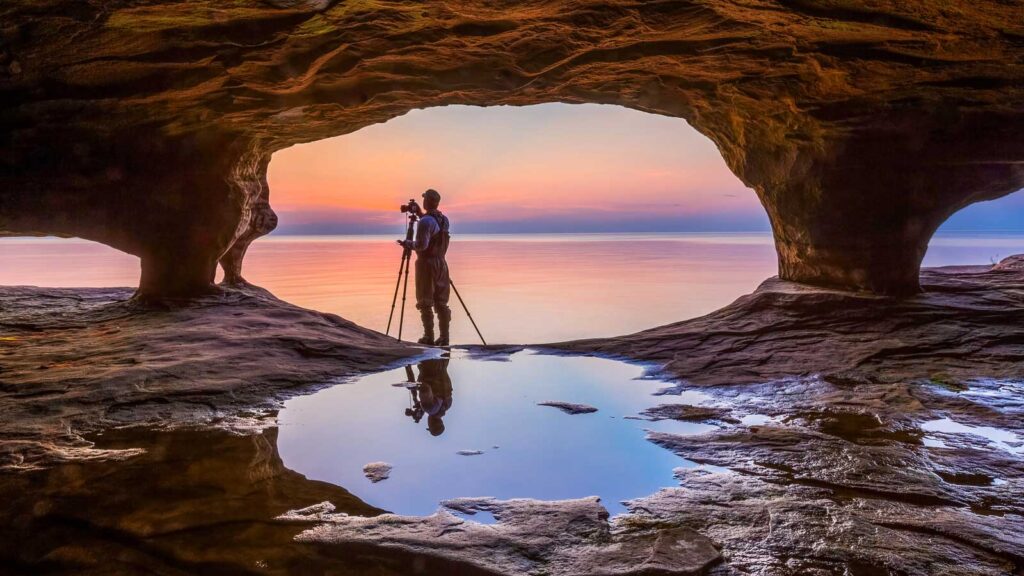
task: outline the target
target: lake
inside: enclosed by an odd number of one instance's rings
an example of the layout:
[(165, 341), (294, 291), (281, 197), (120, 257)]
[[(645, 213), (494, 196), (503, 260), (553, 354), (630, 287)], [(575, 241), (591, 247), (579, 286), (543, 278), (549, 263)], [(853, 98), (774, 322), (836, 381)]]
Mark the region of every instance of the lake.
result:
[[(670, 233), (662, 234), (566, 234), (454, 235), (449, 255), (451, 274), (488, 343), (534, 343), (623, 334), (706, 314), (755, 289), (760, 282), (776, 273), (776, 258), (770, 234)], [(401, 253), (391, 236), (271, 236), (258, 240), (251, 246), (244, 268), (245, 277), (283, 299), (305, 307), (335, 313), (369, 328), (385, 331)], [(52, 286), (134, 286), (138, 280), (139, 259), (95, 243), (78, 240), (10, 238), (0, 240), (0, 284)], [(947, 235), (936, 235), (925, 258), (924, 265), (989, 264), (1013, 253), (1024, 253), (1024, 235)], [(477, 337), (453, 294), (452, 343), (474, 343)], [(404, 337), (418, 338), (418, 320), (410, 292)]]

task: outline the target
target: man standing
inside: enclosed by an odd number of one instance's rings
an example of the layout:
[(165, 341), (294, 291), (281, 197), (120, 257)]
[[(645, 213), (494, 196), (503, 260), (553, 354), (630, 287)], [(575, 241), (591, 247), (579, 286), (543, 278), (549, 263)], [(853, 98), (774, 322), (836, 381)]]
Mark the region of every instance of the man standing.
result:
[[(425, 345), (449, 346), (449, 328), (451, 313), (449, 306), (450, 284), (448, 268), (445, 258), (450, 238), (448, 218), (438, 210), (441, 197), (437, 191), (431, 189), (422, 194), (423, 204), (426, 211), (420, 218), (415, 240), (402, 242), (403, 246), (415, 250), (417, 255), (415, 274), (417, 308), (420, 312), (425, 334), (418, 342)], [(439, 334), (435, 341), (433, 315), (435, 310), (438, 318)]]

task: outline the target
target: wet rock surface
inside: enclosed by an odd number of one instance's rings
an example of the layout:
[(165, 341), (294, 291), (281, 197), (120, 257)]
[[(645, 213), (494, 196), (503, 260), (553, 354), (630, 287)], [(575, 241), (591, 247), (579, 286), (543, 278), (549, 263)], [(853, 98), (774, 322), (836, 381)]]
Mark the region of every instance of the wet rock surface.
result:
[[(649, 431), (649, 440), (703, 467), (675, 471), (681, 485), (629, 502), (629, 513), (611, 519), (596, 499), (550, 502), (457, 499), (427, 518), (383, 515), (337, 488), (310, 482), (282, 468), (271, 447), (242, 450), (231, 462), (246, 471), (222, 471), (188, 451), (203, 443), (192, 440), (172, 449), (130, 438), (100, 442), (77, 431), (140, 423), (204, 423), (236, 428), (265, 444), (269, 431), (253, 432), (277, 396), (310, 386), (308, 378), (380, 366), (382, 338), (330, 317), (284, 305), (258, 293), (234, 292), (180, 308), (134, 310), (112, 297), (127, 291), (6, 289), (3, 326), (18, 338), (3, 341), (2, 406), (13, 417), (0, 424), (9, 467), (51, 469), (0, 475), (0, 496), (11, 502), (0, 522), (0, 550), (15, 573), (38, 573), (40, 565), (62, 573), (103, 573), (107, 565), (81, 542), (117, 553), (127, 572), (196, 571), (195, 557), (232, 569), (252, 560), (246, 549), (273, 532), (269, 573), (286, 573), (301, 565), (338, 573), (421, 574), (629, 574), (638, 573), (783, 574), (1018, 575), (1024, 568), (1024, 384), (1021, 378), (1021, 271), (1018, 256), (993, 267), (925, 271), (929, 293), (903, 302), (769, 282), (759, 292), (704, 318), (625, 337), (564, 345), (568, 351), (598, 350), (660, 362), (681, 380), (666, 395), (698, 389), (708, 400), (669, 408), (665, 396), (654, 396), (643, 418), (698, 418), (716, 422), (716, 428), (696, 435)], [(170, 494), (170, 482), (198, 482), (199, 504), (183, 512), (132, 499), (112, 500), (103, 485), (147, 485), (142, 475), (148, 466), (164, 476), (157, 494)], [(248, 502), (274, 490), (273, 506), (255, 511), (231, 504), (217, 523), (202, 520), (197, 512), (211, 510), (209, 493), (230, 493), (229, 503)], [(268, 379), (259, 385), (239, 380), (241, 364)], [(181, 350), (182, 334), (201, 335), (201, 349)], [(223, 550), (209, 550), (210, 534), (230, 536)], [(286, 478), (288, 497), (261, 478)], [(472, 515), (486, 512), (498, 519), (495, 525), (473, 522)], [(295, 339), (258, 340), (259, 333), (296, 334)], [(223, 475), (238, 486), (209, 489)], [(254, 356), (279, 360), (280, 364), (241, 362)], [(54, 433), (70, 421), (75, 437)], [(383, 348), (396, 359), (408, 349)], [(166, 464), (154, 464), (160, 454), (172, 456)], [(225, 320), (211, 327), (206, 316)]]
[(329, 574), (341, 576), (401, 576), (403, 572), (371, 558), (340, 562), (295, 544), (294, 538), (301, 530), (296, 525), (273, 522), (274, 516), (329, 500), (333, 514), (336, 508), (351, 514), (368, 515), (382, 513), (334, 484), (311, 480), (285, 467), (277, 450), (277, 429), (242, 435), (213, 430), (151, 430), (135, 428), (105, 432), (88, 438), (105, 450), (139, 450), (139, 455), (124, 461), (71, 461), (32, 471), (0, 470), (0, 574), (11, 575), (67, 574), (77, 576), (235, 574)]
[(668, 419), (682, 421), (717, 421), (736, 424), (740, 422), (730, 415), (729, 409), (706, 406), (695, 406), (679, 404), (668, 404), (652, 407), (641, 412), (641, 416), (648, 420), (655, 421)]
[(371, 482), (376, 483), (388, 479), (392, 470), (392, 466), (390, 464), (383, 462), (375, 462), (364, 465), (363, 469), (363, 473)]
[[(328, 546), (362, 545), (441, 558), (455, 566), (474, 566), (501, 574), (617, 574), (614, 561), (579, 564), (562, 562), (564, 551), (548, 556), (547, 547), (580, 546), (579, 542), (542, 537), (549, 530), (603, 534), (586, 554), (590, 560), (623, 553), (630, 559), (622, 573), (641, 573), (658, 541), (683, 531), (686, 550), (714, 550), (722, 557), (701, 569), (674, 557), (649, 573), (773, 574), (934, 575), (1017, 575), (1024, 566), (1024, 411), (1019, 394), (1024, 381), (975, 380), (955, 389), (935, 381), (894, 384), (832, 382), (816, 376), (756, 384), (742, 384), (701, 388), (710, 398), (706, 414), (721, 415), (725, 405), (736, 420), (701, 434), (647, 433), (651, 441), (703, 466), (675, 470), (681, 486), (628, 502), (629, 513), (611, 518), (604, 529), (590, 515), (564, 528), (565, 516), (579, 510), (603, 511), (596, 501), (504, 503), (488, 499), (460, 499), (444, 503), (447, 509), (427, 517), (381, 517), (373, 519), (310, 516), (307, 520), (317, 525), (298, 538)], [(497, 527), (472, 523), (472, 514), (482, 511), (495, 514)], [(929, 424), (941, 420), (973, 424), (947, 432)], [(743, 424), (751, 414), (766, 417), (765, 424)], [(702, 406), (681, 406), (684, 413)]]
[(770, 481), (746, 474), (695, 473), (684, 478), (682, 487), (663, 490), (654, 495), (629, 503), (635, 514), (631, 521), (640, 524), (682, 524), (704, 534), (721, 546), (725, 562), (718, 574), (815, 574), (1000, 575), (1016, 574), (1020, 564), (1020, 531), (1024, 524), (1019, 516), (979, 516), (968, 509), (945, 506), (922, 506), (871, 497), (839, 494), (829, 489)]
[(957, 386), (960, 382), (981, 377), (1014, 379), (1024, 372), (1024, 255), (1010, 256), (995, 266), (972, 266), (923, 269), (920, 281), (926, 292), (908, 299), (889, 299), (864, 294), (814, 288), (778, 279), (768, 279), (754, 292), (709, 315), (621, 337), (578, 341), (554, 345), (558, 349), (604, 354), (659, 363), (666, 375), (699, 385), (709, 385), (763, 382), (813, 374), (838, 383), (901, 383), (922, 380)]
[[(608, 514), (597, 498), (557, 501), (473, 499), (468, 498), (445, 502), (445, 507), (427, 517), (407, 517), (388, 515), (366, 518), (343, 515), (326, 517), (317, 511), (306, 518), (296, 512), (282, 516), (284, 520), (313, 522), (318, 524), (297, 536), (298, 541), (334, 546), (370, 545), (403, 554), (433, 556), (460, 566), (474, 567), (492, 574), (514, 575), (589, 576), (621, 576), (651, 574), (680, 575), (699, 574), (721, 558), (710, 539), (686, 528), (630, 530), (608, 520)], [(456, 516), (452, 511), (468, 514), (485, 511), (497, 518), (497, 524), (485, 525)]]
[(589, 405), (559, 401), (545, 401), (538, 403), (538, 406), (543, 406), (556, 408), (567, 414), (573, 415), (593, 413), (598, 411), (597, 408)]
[(132, 300), (130, 289), (74, 289), (2, 287), (0, 297), (0, 414), (0, 467), (28, 468), (66, 460), (109, 457), (117, 455), (95, 450), (81, 435), (97, 430), (126, 425), (180, 426), (207, 424), (242, 430), (273, 425), (267, 415), (283, 398), (324, 385), (334, 379), (375, 369), (421, 352), (333, 315), (308, 310), (288, 304), (257, 288), (231, 289), (186, 303), (143, 304)]

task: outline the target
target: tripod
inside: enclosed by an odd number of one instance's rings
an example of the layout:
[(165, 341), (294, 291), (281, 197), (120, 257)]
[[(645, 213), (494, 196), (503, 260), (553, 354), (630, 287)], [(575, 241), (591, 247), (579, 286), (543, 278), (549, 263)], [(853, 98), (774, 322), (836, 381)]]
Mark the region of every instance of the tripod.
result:
[[(403, 252), (400, 263), (400, 266), (387, 327), (385, 335), (389, 335), (396, 303), (397, 299), (399, 285), (402, 284), (403, 268), (405, 281), (402, 292), (402, 309), (400, 315), (399, 327), (397, 339), (401, 341), (404, 322), (404, 314), (406, 302), (408, 281), (409, 265), (411, 258), (412, 249), (403, 245)], [(418, 219), (416, 213), (410, 213), (408, 217), (408, 222), (405, 241), (412, 241), (414, 236), (414, 226)]]
[[(401, 342), (404, 322), (404, 314), (406, 305), (409, 265), (411, 258), (412, 249), (403, 244), (403, 252), (401, 260), (386, 331), (386, 335), (389, 335), (398, 294), (398, 288), (402, 284), (402, 308), (400, 314), (398, 333), (397, 339)], [(485, 346), (488, 346), (454, 283), (449, 279), (451, 286), (478, 335)], [(418, 219), (417, 214), (409, 213), (406, 235), (406, 241), (412, 241), (414, 237), (414, 226)]]

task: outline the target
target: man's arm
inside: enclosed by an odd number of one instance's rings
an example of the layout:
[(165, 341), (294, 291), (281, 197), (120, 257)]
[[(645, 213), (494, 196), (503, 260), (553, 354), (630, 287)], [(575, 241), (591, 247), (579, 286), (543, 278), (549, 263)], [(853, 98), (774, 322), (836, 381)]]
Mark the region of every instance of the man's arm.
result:
[(439, 225), (434, 217), (430, 216), (424, 216), (420, 221), (417, 230), (416, 239), (412, 242), (410, 247), (418, 252), (425, 250), (429, 247), (430, 240), (440, 229)]

